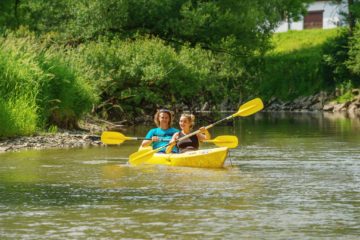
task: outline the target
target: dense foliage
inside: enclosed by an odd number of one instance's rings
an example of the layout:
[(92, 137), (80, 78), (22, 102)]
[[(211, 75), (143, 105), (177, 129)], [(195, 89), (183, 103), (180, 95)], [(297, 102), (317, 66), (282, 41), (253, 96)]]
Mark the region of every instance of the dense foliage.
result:
[[(29, 134), (36, 129), (54, 124), (63, 127), (76, 127), (76, 121), (93, 106), (95, 112), (106, 118), (133, 118), (144, 113), (152, 113), (156, 107), (182, 105), (193, 109), (206, 102), (211, 106), (218, 106), (226, 97), (228, 102), (236, 102), (247, 96), (246, 92), (254, 78), (248, 69), (253, 69), (252, 59), (264, 53), (269, 47), (268, 41), (277, 23), (290, 13), (295, 17), (304, 11), (307, 0), (288, 1), (284, 0), (260, 1), (240, 1), (234, 0), (216, 1), (164, 0), (140, 1), (136, 0), (53, 1), (39, 0), (24, 1), (19, 0), (1, 0), (0, 5), (0, 30), (3, 34), (0, 51), (1, 59), (0, 66), (2, 70), (0, 74), (2, 119), (12, 125), (13, 132), (1, 132), (0, 135)], [(29, 112), (21, 114), (34, 117), (8, 117), (15, 113), (20, 114), (25, 109)], [(18, 122), (29, 129), (18, 131)], [(21, 104), (28, 104), (25, 108), (20, 108)]]
[(360, 84), (360, 39), (360, 24), (355, 31), (355, 32), (350, 41), (351, 46), (350, 48), (349, 55), (350, 57), (347, 63), (347, 65), (352, 72), (352, 73), (357, 75), (356, 82), (358, 84)]
[(173, 43), (183, 44), (188, 42), (193, 46), (199, 44), (204, 48), (242, 55), (247, 54), (265, 47), (269, 36), (280, 20), (284, 18), (287, 13), (291, 12), (292, 16), (297, 16), (306, 9), (303, 4), (312, 0), (272, 0), (268, 1), (256, 0), (239, 1), (235, 0), (218, 1), (186, 0), (152, 0), (148, 1), (130, 0), (95, 0), (91, 1), (81, 0), (77, 1), (67, 0), (58, 1), (36, 0), (29, 1), (13, 0), (5, 0), (2, 4), (7, 14), (3, 16), (3, 20), (10, 28), (16, 28), (21, 25), (26, 25), (31, 30), (41, 34), (52, 32), (60, 32), (65, 42), (72, 44), (96, 39), (100, 36), (119, 36), (125, 38), (149, 34)]
[(157, 107), (168, 105), (174, 105), (179, 102), (183, 103), (191, 108), (198, 106), (198, 102), (204, 102), (208, 98), (217, 103), (223, 95), (219, 88), (213, 88), (221, 85), (216, 83), (219, 79), (215, 70), (222, 66), (213, 62), (213, 57), (211, 53), (198, 47), (194, 48), (183, 46), (177, 51), (172, 47), (165, 45), (163, 41), (156, 38), (145, 38), (134, 41), (122, 41), (118, 40), (106, 41), (101, 41), (84, 45), (79, 48), (79, 53), (95, 71), (98, 88), (101, 94), (102, 104), (97, 106), (97, 110), (104, 117), (108, 117), (109, 114), (116, 118), (123, 117), (130, 114), (137, 115), (141, 115), (145, 110), (152, 111)]
[[(250, 0), (242, 1), (234, 0), (214, 1), (192, 0), (98, 0), (90, 1), (0, 0), (0, 94), (0, 121), (6, 123), (0, 127), (0, 135), (29, 134), (52, 125), (73, 128), (83, 115), (91, 112), (107, 119), (125, 119), (135, 122), (137, 117), (153, 113), (156, 108), (165, 107), (180, 110), (185, 107), (191, 110), (198, 109), (205, 105), (216, 110), (221, 106), (236, 106), (240, 101), (259, 95), (269, 99), (273, 95), (286, 99), (303, 94), (310, 94), (335, 81), (334, 68), (330, 67), (328, 71), (331, 80), (322, 79), (323, 67), (319, 65), (324, 56), (320, 44), (289, 51), (274, 51), (270, 54), (265, 55), (273, 46), (271, 42), (273, 32), (279, 21), (289, 17), (296, 19), (306, 8), (306, 4), (313, 0)], [(346, 59), (346, 68), (356, 76), (358, 67), (358, 44), (355, 36), (349, 46), (354, 46)]]

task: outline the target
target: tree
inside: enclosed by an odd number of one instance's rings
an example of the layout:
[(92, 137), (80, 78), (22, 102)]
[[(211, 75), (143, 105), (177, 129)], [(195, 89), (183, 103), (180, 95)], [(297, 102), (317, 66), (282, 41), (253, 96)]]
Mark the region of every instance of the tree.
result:
[(345, 18), (349, 26), (349, 29), (352, 34), (354, 30), (357, 22), (359, 21), (360, 15), (360, 1), (358, 0), (333, 0), (333, 2), (339, 4), (343, 5), (347, 7), (347, 9), (344, 13), (343, 11), (342, 14)]
[(218, 52), (223, 52), (243, 56), (247, 56), (266, 49), (268, 40), (272, 32), (279, 22), (289, 15), (293, 17), (299, 16), (305, 9), (305, 4), (312, 0), (273, 0), (269, 1), (255, 0), (240, 1), (236, 0), (211, 1), (199, 0), (148, 0), (144, 1), (134, 0), (100, 0), (88, 1), (84, 0), (74, 1), (68, 0), (58, 1), (36, 0), (25, 1), (17, 0), (6, 0), (3, 4), (6, 8), (0, 9), (0, 13), (6, 13), (6, 25), (11, 25), (9, 19), (17, 20), (18, 25), (27, 25), (30, 29), (41, 33), (52, 32), (65, 33), (68, 39), (79, 41), (95, 39), (100, 36), (119, 36), (125, 38), (133, 38), (139, 34), (156, 36), (165, 40), (170, 43), (182, 45), (189, 42), (193, 46), (199, 45), (203, 48)]

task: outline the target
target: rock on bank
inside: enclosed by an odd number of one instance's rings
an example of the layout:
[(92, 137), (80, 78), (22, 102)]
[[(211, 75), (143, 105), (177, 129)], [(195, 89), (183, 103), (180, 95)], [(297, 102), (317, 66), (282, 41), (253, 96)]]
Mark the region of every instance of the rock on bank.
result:
[(266, 105), (265, 110), (270, 111), (293, 111), (297, 112), (316, 111), (335, 112), (333, 113), (341, 112), (346, 113), (349, 117), (360, 118), (360, 94), (358, 89), (355, 89), (352, 91), (353, 95), (353, 99), (342, 103), (338, 103), (334, 101), (335, 95), (333, 94), (329, 94), (325, 92), (321, 92), (317, 94), (312, 96), (302, 97), (297, 98), (292, 101), (282, 101), (276, 98), (272, 98), (268, 101)]

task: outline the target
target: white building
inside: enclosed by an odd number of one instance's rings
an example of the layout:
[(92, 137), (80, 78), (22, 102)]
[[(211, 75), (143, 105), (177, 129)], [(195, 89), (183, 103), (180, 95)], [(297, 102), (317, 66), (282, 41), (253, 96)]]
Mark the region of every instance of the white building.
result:
[(306, 16), (302, 17), (300, 21), (292, 22), (285, 21), (280, 23), (278, 27), (275, 32), (285, 32), (289, 30), (299, 30), (315, 28), (329, 29), (344, 25), (345, 23), (343, 17), (340, 13), (347, 12), (347, 5), (343, 4), (335, 4), (330, 1), (316, 1), (308, 6), (308, 12)]

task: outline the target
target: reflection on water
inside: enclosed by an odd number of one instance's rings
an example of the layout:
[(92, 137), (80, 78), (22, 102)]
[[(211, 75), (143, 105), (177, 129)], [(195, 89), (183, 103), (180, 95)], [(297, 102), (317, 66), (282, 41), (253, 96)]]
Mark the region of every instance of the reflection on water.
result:
[[(317, 113), (276, 114), (265, 113), (237, 120), (233, 126), (219, 126), (212, 130), (212, 135), (237, 134), (241, 146), (231, 151), (227, 167), (223, 169), (206, 169), (154, 166), (134, 167), (127, 165), (127, 157), (137, 149), (139, 142), (129, 141), (117, 147), (17, 152), (0, 154), (0, 235), (2, 239), (87, 238), (211, 238), (286, 238), (339, 238), (356, 239), (360, 233), (360, 137), (358, 120)], [(137, 128), (125, 133), (130, 136), (143, 136), (147, 128)]]

